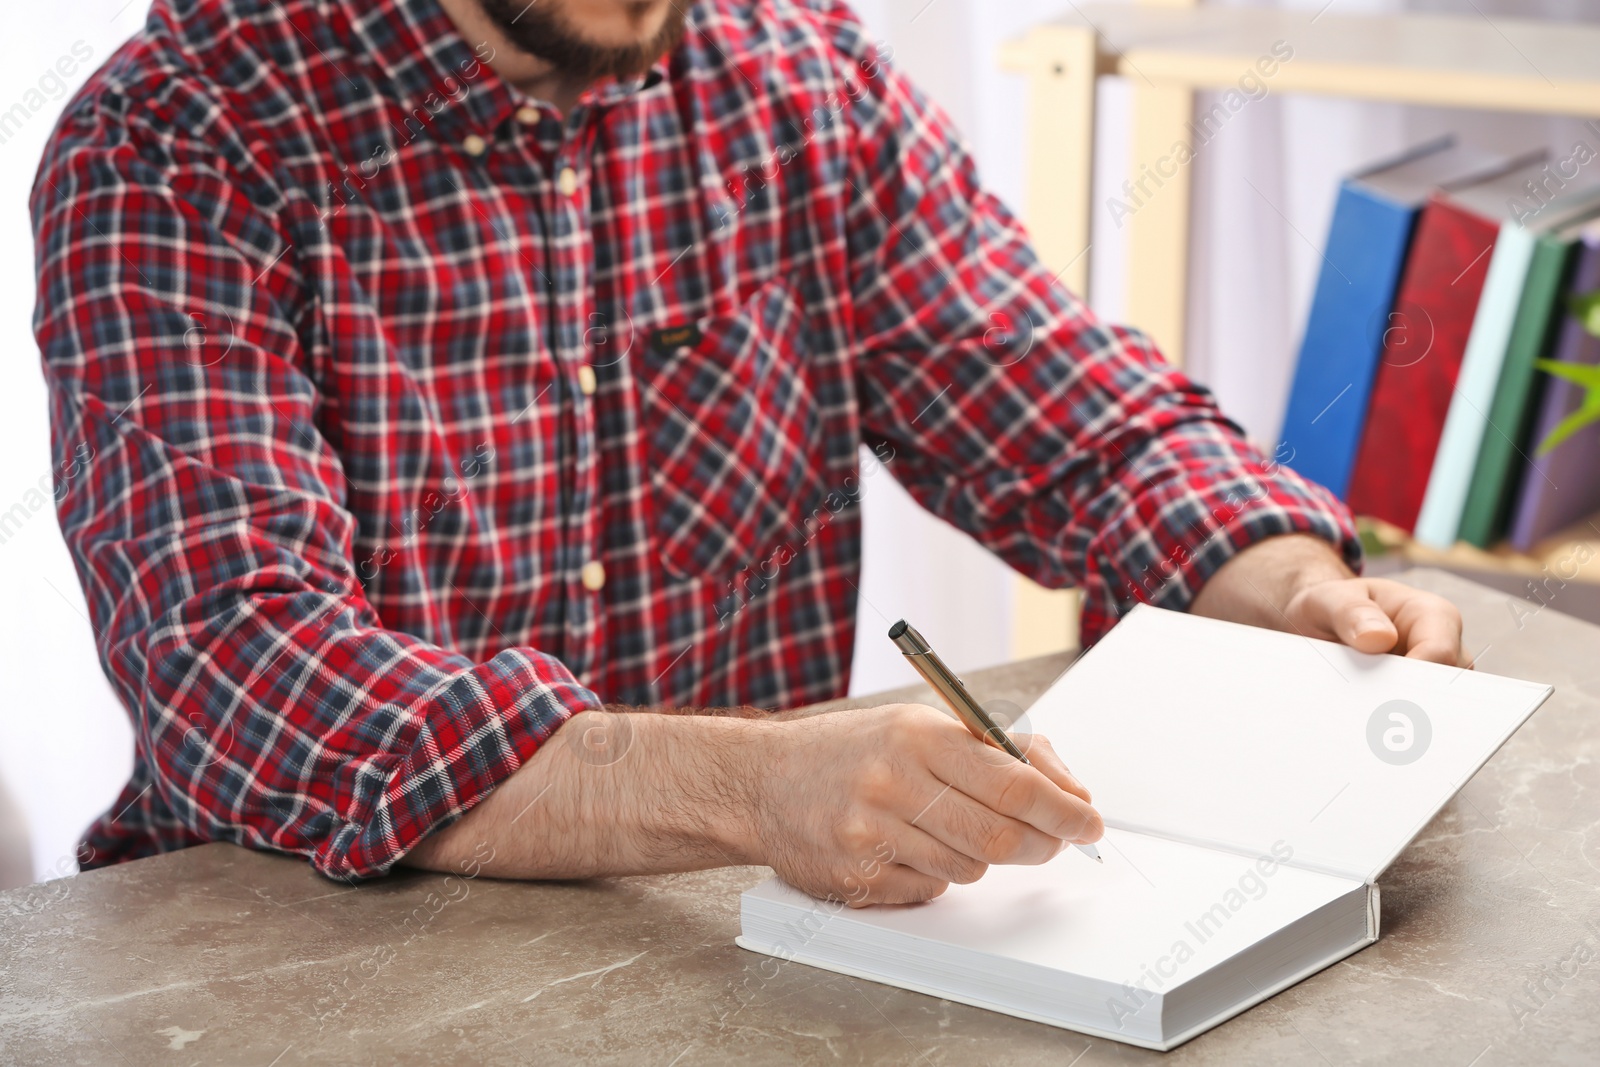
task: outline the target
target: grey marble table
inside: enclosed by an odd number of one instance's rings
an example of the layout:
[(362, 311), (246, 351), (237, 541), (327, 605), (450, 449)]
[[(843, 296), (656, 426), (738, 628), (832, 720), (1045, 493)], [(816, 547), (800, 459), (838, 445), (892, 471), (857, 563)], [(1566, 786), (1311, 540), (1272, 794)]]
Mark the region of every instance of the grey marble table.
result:
[[(739, 892), (765, 876), (757, 868), (570, 884), (521, 884), (406, 873), (352, 888), (318, 878), (304, 862), (215, 844), (0, 894), (0, 1063), (296, 1063), (785, 1064), (1230, 1064), (1594, 1064), (1600, 1061), (1600, 692), (1600, 629), (1559, 614), (1562, 589), (1552, 580), (1543, 611), (1438, 572), (1414, 572), (1409, 578), (1460, 603), (1482, 669), (1555, 684), (1557, 693), (1466, 787), (1383, 878), (1382, 940), (1169, 1054), (1153, 1053), (748, 953), (735, 947)], [(975, 673), (969, 680), (982, 697), (1027, 705), (1069, 662), (1060, 655)]]

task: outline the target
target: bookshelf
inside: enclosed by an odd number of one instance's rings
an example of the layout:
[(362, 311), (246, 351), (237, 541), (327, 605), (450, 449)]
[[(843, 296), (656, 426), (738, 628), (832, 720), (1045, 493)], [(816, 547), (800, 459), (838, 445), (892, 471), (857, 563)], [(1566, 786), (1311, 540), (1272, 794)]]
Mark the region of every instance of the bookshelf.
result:
[[(1026, 78), (1029, 112), (1025, 215), (1041, 257), (1075, 292), (1086, 293), (1093, 203), (1092, 175), (1096, 80), (1105, 75), (1123, 75), (1132, 86), (1132, 179), (1151, 171), (1147, 198), (1121, 220), (1128, 235), (1126, 321), (1148, 332), (1173, 361), (1182, 365), (1188, 291), (1191, 167), (1172, 163), (1174, 144), (1191, 143), (1197, 91), (1235, 89), (1244, 73), (1254, 70), (1270, 91), (1490, 110), (1600, 118), (1600, 24), (1413, 13), (1345, 14), (1331, 4), (1318, 11), (1196, 6), (1193, 0), (1149, 0), (1142, 4), (1078, 4), (1069, 16), (1040, 26), (1002, 47), (1001, 66)], [(1410, 560), (1538, 576), (1552, 559), (1567, 559), (1586, 538), (1600, 560), (1600, 531), (1582, 531), (1535, 555), (1465, 550), (1430, 554), (1388, 531), (1375, 539)], [(1059, 615), (1077, 616), (1070, 594), (1048, 592), (1023, 579), (1016, 595), (1017, 633), (1042, 635), (1018, 652), (1038, 652), (1060, 630)], [(1256, 64), (1286, 41), (1293, 58), (1272, 63), (1269, 77)], [(1579, 580), (1600, 580), (1600, 569), (1590, 565)]]

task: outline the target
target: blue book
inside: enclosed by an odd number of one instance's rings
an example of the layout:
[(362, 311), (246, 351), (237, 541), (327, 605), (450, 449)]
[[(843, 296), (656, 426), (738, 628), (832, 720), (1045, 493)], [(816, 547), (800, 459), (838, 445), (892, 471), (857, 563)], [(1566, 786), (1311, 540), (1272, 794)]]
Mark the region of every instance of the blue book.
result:
[[(1345, 498), (1367, 413), (1373, 382), (1388, 330), (1408, 330), (1408, 324), (1389, 320), (1417, 213), (1432, 190), (1471, 182), (1504, 167), (1505, 158), (1461, 145), (1447, 136), (1346, 178), (1341, 184), (1284, 419), (1276, 459)], [(1425, 342), (1425, 326), (1418, 329), (1419, 353)]]

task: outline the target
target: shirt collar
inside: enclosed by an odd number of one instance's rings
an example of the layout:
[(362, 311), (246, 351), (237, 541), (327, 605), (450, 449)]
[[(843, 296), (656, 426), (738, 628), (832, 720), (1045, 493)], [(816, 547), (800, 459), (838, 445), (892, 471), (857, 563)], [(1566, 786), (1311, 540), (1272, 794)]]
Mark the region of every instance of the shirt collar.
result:
[[(363, 49), (392, 85), (406, 110), (428, 124), (443, 124), (490, 138), (494, 130), (531, 99), (501, 79), (489, 64), (494, 55), (488, 45), (470, 46), (437, 0), (333, 0), (348, 19), (358, 51)], [(628, 79), (606, 79), (587, 90), (578, 103), (592, 107), (608, 107), (661, 83), (669, 74), (669, 61), (662, 57), (646, 74)]]

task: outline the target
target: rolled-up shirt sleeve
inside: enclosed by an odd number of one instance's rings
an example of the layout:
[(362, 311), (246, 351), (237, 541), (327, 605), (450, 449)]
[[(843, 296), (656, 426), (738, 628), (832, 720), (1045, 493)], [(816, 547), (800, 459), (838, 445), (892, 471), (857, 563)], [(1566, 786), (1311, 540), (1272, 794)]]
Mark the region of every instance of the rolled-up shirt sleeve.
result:
[(572, 713), (601, 704), (558, 660), (534, 648), (510, 647), (481, 662), (385, 627), (363, 592), (352, 550), (355, 529), (339, 455), (320, 428), (324, 408), (303, 342), (316, 311), (294, 284), (295, 248), (199, 136), (188, 138), (123, 98), (112, 130), (92, 105), (65, 121), (47, 153), (33, 196), (39, 292), (35, 324), (50, 396), (60, 523), (84, 589), (103, 667), (134, 722), (136, 745), (149, 769), (143, 789), (125, 802), (154, 805), (191, 840), (218, 840), (306, 855), (330, 877), (354, 878), (383, 873), (427, 834), (470, 808), (527, 760)]
[(1360, 566), (1360, 548), (1348, 512), (1331, 494), (1260, 454), (1219, 410), (1211, 393), (1165, 362), (1148, 337), (1135, 330), (1104, 325), (1039, 262), (1020, 224), (981, 184), (968, 154), (942, 113), (882, 60), (850, 17), (838, 15), (837, 32), (856, 144), (848, 174), (854, 320), (863, 355), (859, 384), (865, 437), (918, 502), (986, 545), (1020, 571), (1048, 587), (1080, 586), (1086, 593), (1083, 636), (1092, 643), (1136, 600), (1185, 610), (1208, 578), (1243, 548), (1277, 534), (1302, 533), (1325, 539), (1351, 566)]

